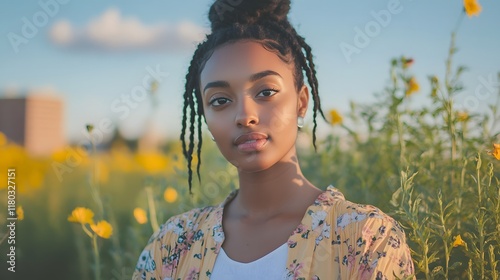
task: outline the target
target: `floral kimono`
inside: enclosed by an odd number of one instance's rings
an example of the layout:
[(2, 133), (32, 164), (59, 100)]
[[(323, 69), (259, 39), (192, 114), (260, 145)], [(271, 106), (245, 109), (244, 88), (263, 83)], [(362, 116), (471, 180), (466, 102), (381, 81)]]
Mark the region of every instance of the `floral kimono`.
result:
[[(403, 229), (396, 221), (374, 206), (357, 204), (347, 201), (339, 190), (330, 185), (308, 208), (301, 222), (289, 237), (287, 265), (276, 269), (282, 269), (286, 279), (402, 279), (414, 274), (414, 267)], [(236, 196), (238, 190), (234, 190), (221, 204), (192, 210), (172, 217), (153, 234), (140, 256), (132, 279), (158, 280), (175, 279), (209, 279), (218, 254), (224, 241), (222, 222), (223, 207)]]

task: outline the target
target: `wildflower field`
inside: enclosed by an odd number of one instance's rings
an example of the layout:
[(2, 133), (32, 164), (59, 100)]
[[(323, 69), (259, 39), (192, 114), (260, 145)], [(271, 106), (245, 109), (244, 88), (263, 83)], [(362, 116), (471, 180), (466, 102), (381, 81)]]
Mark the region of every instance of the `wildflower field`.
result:
[[(429, 72), (428, 81), (417, 81), (412, 74), (412, 66), (419, 58), (398, 57), (391, 60), (385, 89), (375, 89), (377, 101), (367, 104), (353, 100), (349, 113), (328, 109), (332, 132), (319, 140), (317, 152), (310, 146), (299, 146), (298, 150), (302, 171), (311, 182), (322, 189), (331, 184), (340, 189), (349, 201), (375, 205), (398, 220), (404, 227), (415, 265), (417, 279), (500, 279), (500, 132), (498, 124), (500, 120), (500, 72), (497, 76), (489, 110), (482, 112), (468, 111), (455, 103), (457, 94), (475, 90), (461, 83), (461, 74), (467, 69), (455, 60), (457, 28), (451, 35), (445, 75), (441, 77)], [(201, 184), (195, 176), (192, 196), (188, 191), (186, 165), (179, 140), (168, 140), (158, 151), (138, 152), (123, 140), (115, 140), (109, 149), (99, 149), (94, 141), (85, 146), (69, 146), (47, 158), (33, 158), (21, 147), (9, 141), (0, 132), (0, 182), (7, 182), (7, 170), (14, 167), (16, 175), (16, 273), (10, 274), (4, 269), (0, 270), (0, 279), (130, 279), (140, 253), (152, 233), (171, 216), (201, 206), (219, 204), (237, 185), (236, 169), (226, 162), (210, 139), (204, 139), (201, 161)], [(4, 267), (8, 261), (9, 233), (5, 224), (0, 224), (0, 259)], [(476, 1), (464, 1), (465, 15), (479, 15), (480, 9)], [(427, 104), (417, 108), (409, 105), (414, 95), (426, 95)], [(86, 128), (91, 140), (96, 136), (94, 127), (90, 123)], [(8, 187), (2, 183), (0, 190), (2, 197), (8, 197)], [(429, 83), (431, 90), (427, 92), (420, 91), (420, 84)], [(301, 133), (311, 139), (311, 129), (306, 125)], [(0, 212), (1, 223), (7, 223), (7, 210)], [(1, 209), (7, 209), (6, 198), (0, 202)]]

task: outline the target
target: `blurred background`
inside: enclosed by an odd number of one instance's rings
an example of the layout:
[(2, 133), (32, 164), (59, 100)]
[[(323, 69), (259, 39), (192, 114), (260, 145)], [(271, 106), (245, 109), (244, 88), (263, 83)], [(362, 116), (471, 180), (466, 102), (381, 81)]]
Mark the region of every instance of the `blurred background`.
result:
[[(20, 2), (6, 1), (0, 3), (1, 32), (0, 49), (0, 163), (1, 225), (8, 220), (7, 168), (16, 169), (16, 273), (8, 272), (8, 238), (0, 242), (1, 279), (129, 279), (141, 251), (154, 230), (170, 216), (198, 206), (219, 203), (237, 185), (236, 172), (221, 156), (211, 141), (205, 141), (202, 156), (202, 184), (195, 183), (192, 197), (187, 189), (187, 174), (179, 140), (185, 75), (196, 46), (210, 31), (207, 13), (212, 1), (201, 0), (169, 1), (119, 1), (32, 0)], [(306, 126), (298, 141), (305, 172), (319, 188), (333, 184), (346, 193), (347, 199), (374, 204), (387, 212), (396, 211), (389, 203), (400, 186), (399, 173), (408, 166), (430, 171), (426, 176), (452, 187), (460, 182), (465, 196), (469, 192), (459, 174), (464, 160), (473, 161), (476, 152), (491, 161), (493, 179), (499, 172), (493, 144), (499, 142), (498, 97), (500, 62), (500, 17), (500, 1), (480, 0), (481, 9), (474, 15), (464, 13), (464, 3), (477, 1), (343, 1), (318, 1), (293, 1), (289, 19), (313, 49), (323, 107), (329, 122), (318, 121), (319, 154), (313, 152), (311, 139), (312, 113), (306, 116)], [(444, 171), (431, 168), (443, 157), (452, 157)], [(434, 165), (418, 164), (431, 152)], [(380, 170), (380, 177), (370, 177), (371, 168), (376, 164)], [(430, 199), (423, 212), (430, 213), (437, 202)], [(402, 116), (403, 124), (399, 130), (393, 119), (395, 115)], [(411, 126), (411, 121), (421, 117), (428, 123)], [(455, 275), (466, 276), (466, 262)], [(11, 233), (3, 225), (0, 232), (3, 237)], [(456, 49), (450, 54), (451, 32)], [(457, 258), (473, 258), (464, 251)], [(381, 142), (392, 153), (384, 154)], [(397, 136), (406, 141), (404, 150)], [(439, 177), (440, 172), (448, 172), (450, 176)], [(462, 212), (451, 224), (464, 217)], [(492, 255), (500, 253), (495, 246)], [(98, 224), (102, 219), (110, 225)]]

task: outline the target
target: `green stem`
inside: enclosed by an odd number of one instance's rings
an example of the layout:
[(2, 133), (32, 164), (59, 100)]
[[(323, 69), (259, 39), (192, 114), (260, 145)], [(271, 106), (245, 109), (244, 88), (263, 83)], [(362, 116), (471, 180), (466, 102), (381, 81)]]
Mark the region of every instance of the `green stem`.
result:
[(0, 241), (0, 244), (2, 244), (8, 236), (9, 235), (8, 231), (2, 238)]
[(96, 280), (100, 280), (100, 263), (99, 252), (97, 244), (97, 235), (94, 234), (92, 239), (93, 241), (93, 246), (95, 265), (95, 271), (94, 269), (95, 274), (95, 278)]
[(479, 279), (484, 279), (485, 271), (485, 251), (484, 247), (485, 243), (485, 235), (484, 231), (485, 227), (485, 212), (483, 211), (482, 200), (482, 191), (481, 184), (480, 169), (482, 164), (481, 155), (482, 154), (478, 153), (476, 168), (476, 174), (477, 178), (476, 179), (477, 183), (478, 195), (478, 211), (477, 224), (478, 228), (479, 246), (479, 255), (480, 261), (479, 265), (481, 278)]
[(482, 193), (480, 177), (480, 168), (482, 163), (480, 154), (478, 152), (478, 162), (476, 167), (477, 177), (477, 187), (478, 193), (479, 209), (481, 208), (482, 200)]
[(102, 217), (104, 217), (104, 207), (101, 199), (100, 198), (100, 187), (99, 182), (97, 177), (98, 177), (97, 155), (97, 151), (93, 136), (94, 135), (90, 134), (91, 143), (93, 152), (93, 170), (93, 182), (91, 190), (92, 196), (94, 200), (99, 208), (101, 216)]
[[(120, 242), (119, 232), (117, 232), (112, 234), (111, 239), (113, 246), (116, 251), (116, 252), (120, 252), (120, 245), (119, 240)], [(106, 211), (108, 214), (109, 219), (111, 224), (112, 224), (113, 228), (117, 228), (117, 226), (114, 226), (118, 224), (114, 214), (112, 213), (114, 212), (109, 209), (109, 205), (108, 204), (108, 208)], [(116, 267), (123, 267), (123, 254), (119, 253), (114, 255), (113, 255)]]
[(463, 18), (464, 18), (465, 13), (462, 9), (462, 11), (459, 16), (457, 22), (453, 31), (453, 33), (457, 33)]
[(100, 280), (100, 262), (99, 253), (97, 245), (97, 235), (89, 231), (85, 225), (83, 224), (81, 224), (83, 230), (92, 240), (94, 257), (95, 265), (94, 272), (95, 278), (96, 280)]
[(499, 276), (499, 273), (496, 267), (497, 267), (497, 261), (495, 261), (495, 249), (493, 245), (490, 245), (489, 248), (490, 258), (489, 256), (490, 261), (491, 271), (492, 280), (498, 280)]
[(156, 209), (152, 190), (153, 189), (149, 186), (145, 188), (146, 190), (148, 200), (148, 204), (150, 215), (151, 225), (154, 232), (156, 232), (159, 228), (158, 222), (157, 220)]
[(453, 101), (452, 97), (454, 91), (451, 79), (452, 71), (451, 69), (452, 65), (452, 59), (455, 52), (455, 42), (456, 34), (454, 30), (451, 35), (450, 47), (449, 48), (448, 57), (446, 61), (446, 68), (445, 85), (447, 94), (447, 98), (445, 98), (444, 103), (446, 111), (446, 119), (450, 136), (451, 143), (450, 150), (451, 175), (450, 176), (450, 189), (453, 189), (453, 180), (455, 171), (454, 168), (454, 160), (456, 152), (456, 134), (454, 122)]
[(406, 149), (403, 137), (403, 133), (402, 131), (403, 129), (402, 124), (399, 113), (396, 113), (397, 127), (398, 138), (400, 146), (400, 168), (403, 168), (403, 165), (406, 165), (405, 155), (406, 153)]
[(468, 274), (468, 278), (469, 280), (473, 280), (473, 274), (472, 263), (472, 259), (470, 259), (468, 263), (468, 271), (467, 269)]
[(480, 208), (479, 213), (478, 223), (479, 243), (479, 251), (480, 261), (479, 265), (480, 269), (480, 275), (481, 275), (480, 279), (485, 279), (485, 263), (486, 265), (485, 258), (485, 247), (484, 249), (485, 242), (484, 225), (485, 227), (484, 215)]
[(423, 248), (424, 260), (423, 258), (424, 264), (424, 270), (426, 278), (426, 280), (431, 280), (432, 278), (430, 275), (429, 263), (428, 258), (428, 250), (427, 240), (424, 241), (420, 241), (425, 244), (423, 244)]
[(448, 246), (449, 240), (448, 232), (446, 228), (446, 224), (444, 218), (445, 214), (443, 208), (442, 196), (440, 192), (439, 195), (439, 200), (438, 200), (440, 208), (440, 220), (443, 231), (443, 234), (442, 239), (444, 247), (445, 255), (445, 267), (444, 271), (445, 275), (445, 279), (448, 279), (449, 265), (449, 261), (450, 257), (449, 250)]
[[(489, 139), (490, 139), (494, 136), (491, 135), (491, 132), (495, 130), (496, 125), (500, 118), (500, 113), (499, 115), (500, 110), (497, 108), (500, 108), (500, 89), (499, 87), (496, 103), (495, 101), (495, 106), (492, 107), (492, 120), (491, 127), (487, 133), (486, 133)], [(500, 72), (498, 73), (497, 74), (497, 78), (500, 82)]]
[[(340, 126), (348, 131), (348, 132), (354, 139), (357, 145), (358, 144), (359, 146), (360, 140), (359, 142), (359, 138), (356, 132), (355, 132), (344, 124), (342, 123)], [(370, 139), (369, 136), (368, 139)]]
[(456, 199), (457, 203), (457, 205), (456, 209), (458, 217), (457, 222), (457, 228), (460, 232), (461, 227), (462, 205), (465, 182), (466, 169), (467, 163), (467, 159), (465, 159), (462, 168), (460, 179), (460, 185), (458, 191), (458, 195)]
[(84, 224), (81, 224), (82, 228), (87, 235), (91, 238), (93, 238), (94, 234), (88, 230)]
[(445, 87), (446, 87), (448, 93), (450, 93), (451, 81), (451, 76), (452, 72), (451, 67), (453, 54), (455, 53), (455, 40), (456, 36), (455, 32), (452, 32), (451, 37), (450, 44), (448, 52), (448, 56), (446, 62)]

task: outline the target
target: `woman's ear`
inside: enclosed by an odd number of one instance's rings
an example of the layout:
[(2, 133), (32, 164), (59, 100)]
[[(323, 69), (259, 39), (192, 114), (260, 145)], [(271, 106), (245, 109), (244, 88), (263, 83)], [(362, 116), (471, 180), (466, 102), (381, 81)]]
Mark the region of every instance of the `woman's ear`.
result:
[(306, 113), (308, 107), (309, 97), (309, 92), (308, 87), (304, 84), (300, 90), (298, 94), (298, 99), (297, 108), (298, 116), (300, 116), (304, 117)]

